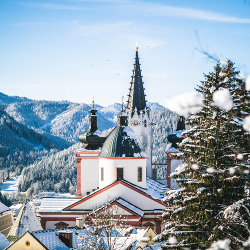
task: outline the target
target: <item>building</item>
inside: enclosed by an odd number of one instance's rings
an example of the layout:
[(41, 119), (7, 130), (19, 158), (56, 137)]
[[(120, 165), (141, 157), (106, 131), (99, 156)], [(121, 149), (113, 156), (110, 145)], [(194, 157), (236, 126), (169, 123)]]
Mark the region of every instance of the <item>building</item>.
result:
[(17, 216), (15, 221), (8, 234), (8, 238), (10, 236), (20, 236), (22, 235), (27, 231), (33, 232), (32, 231), (42, 230), (42, 228), (40, 222), (34, 212), (30, 204), (26, 201), (22, 206)]
[(180, 166), (182, 163), (183, 158), (179, 156), (179, 151), (178, 144), (181, 143), (184, 138), (182, 134), (185, 130), (185, 118), (181, 115), (178, 120), (177, 125), (176, 131), (173, 132), (168, 135), (168, 141), (172, 144), (170, 148), (166, 151), (167, 157), (167, 184), (169, 188), (173, 188), (178, 189), (179, 187), (175, 180), (171, 178), (171, 174), (173, 174), (178, 166)]
[(0, 233), (5, 234), (3, 235), (7, 236), (14, 222), (14, 220), (12, 210), (1, 202), (0, 203)]
[(59, 227), (70, 227), (75, 226), (78, 219), (84, 220), (94, 209), (98, 209), (108, 203), (116, 208), (119, 208), (119, 213), (123, 215), (124, 219), (128, 225), (140, 227), (149, 226), (154, 229), (157, 234), (161, 232), (162, 224), (161, 215), (166, 206), (161, 200), (168, 189), (166, 186), (151, 179), (152, 175), (152, 166), (151, 162), (152, 150), (152, 126), (149, 107), (147, 108), (142, 79), (137, 48), (127, 107), (126, 110), (122, 109), (118, 116), (118, 124), (111, 132), (107, 138), (99, 136), (97, 124), (97, 111), (94, 106), (90, 109), (89, 124), (89, 128), (87, 132), (80, 135), (80, 141), (83, 142), (83, 147), (77, 153), (77, 189), (76, 198), (67, 199), (43, 198), (39, 211), (41, 218), (41, 223), (44, 229), (54, 229)]

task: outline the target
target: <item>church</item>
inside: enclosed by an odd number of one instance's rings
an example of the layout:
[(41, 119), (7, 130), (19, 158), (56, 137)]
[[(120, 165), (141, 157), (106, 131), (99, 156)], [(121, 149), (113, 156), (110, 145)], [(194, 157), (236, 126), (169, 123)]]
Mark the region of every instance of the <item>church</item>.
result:
[(92, 211), (97, 209), (108, 203), (110, 207), (114, 206), (124, 218), (126, 224), (137, 227), (151, 227), (156, 233), (160, 233), (163, 227), (161, 216), (167, 205), (161, 201), (169, 187), (152, 179), (152, 125), (151, 114), (146, 101), (140, 66), (138, 52), (138, 48), (136, 48), (135, 60), (126, 109), (122, 104), (122, 109), (117, 118), (117, 125), (106, 138), (98, 132), (97, 118), (99, 114), (95, 108), (94, 103), (90, 110), (89, 123), (89, 128), (86, 133), (80, 135), (79, 140), (83, 143), (83, 147), (76, 152), (77, 158), (77, 191), (74, 198), (44, 198), (39, 209), (43, 229), (53, 229), (83, 225), (85, 219)]

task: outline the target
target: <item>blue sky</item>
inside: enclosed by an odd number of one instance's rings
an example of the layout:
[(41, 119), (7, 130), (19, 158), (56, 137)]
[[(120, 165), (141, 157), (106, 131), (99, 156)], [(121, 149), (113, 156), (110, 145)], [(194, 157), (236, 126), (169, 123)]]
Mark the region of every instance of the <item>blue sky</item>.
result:
[(139, 46), (139, 53), (148, 101), (157, 102), (164, 105), (166, 99), (184, 92), (191, 91), (203, 80), (203, 73), (208, 73), (215, 64), (195, 49), (201, 48), (223, 60), (231, 58), (244, 76), (250, 75), (250, 0), (211, 0), (207, 1), (195, 0), (167, 0), (163, 1), (111, 0), (47, 0), (42, 1), (16, 0), (0, 0), (0, 92), (10, 95), (18, 95), (40, 100), (66, 100), (77, 102), (90, 103), (94, 95), (97, 104), (106, 105), (121, 101), (121, 96), (127, 96), (134, 60), (136, 41)]

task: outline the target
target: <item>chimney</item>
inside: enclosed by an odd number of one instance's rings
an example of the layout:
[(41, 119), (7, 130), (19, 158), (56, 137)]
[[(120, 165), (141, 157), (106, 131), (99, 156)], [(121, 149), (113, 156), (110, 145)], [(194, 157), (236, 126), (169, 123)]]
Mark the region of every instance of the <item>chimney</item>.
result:
[(59, 233), (59, 238), (67, 247), (72, 248), (73, 248), (72, 232), (72, 231), (67, 230), (65, 231), (61, 231), (57, 232)]

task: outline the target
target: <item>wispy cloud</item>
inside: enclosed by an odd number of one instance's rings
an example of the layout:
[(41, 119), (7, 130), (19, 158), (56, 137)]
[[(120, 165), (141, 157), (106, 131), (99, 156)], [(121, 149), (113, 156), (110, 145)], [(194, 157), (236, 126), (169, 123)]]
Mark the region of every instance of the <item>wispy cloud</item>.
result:
[(87, 8), (82, 6), (76, 5), (72, 5), (64, 4), (49, 2), (23, 2), (22, 4), (30, 7), (46, 9), (55, 10), (86, 10)]
[(12, 23), (9, 25), (14, 26), (19, 26), (32, 27), (36, 27), (46, 25), (58, 25), (56, 26), (61, 25), (66, 25), (73, 26), (78, 24), (78, 21), (76, 20), (68, 20), (68, 21), (52, 22), (20, 22)]
[[(89, 4), (93, 4), (108, 7), (116, 7), (116, 11), (118, 9), (131, 12), (135, 12), (139, 15), (150, 16), (165, 16), (199, 20), (219, 22), (229, 23), (233, 23), (250, 24), (250, 18), (246, 18), (227, 15), (222, 13), (187, 7), (179, 7), (166, 5), (153, 2), (122, 0), (68, 0), (63, 3), (50, 1), (46, 2), (22, 2), (22, 4), (32, 7), (48, 9), (57, 10), (70, 10), (68, 11), (77, 10), (86, 10), (89, 8)], [(103, 5), (107, 3), (109, 5)]]
[(250, 23), (250, 18), (244, 18), (226, 15), (221, 13), (203, 10), (193, 8), (183, 7), (175, 7), (162, 4), (150, 3), (141, 2), (137, 2), (137, 10), (149, 15), (166, 16), (170, 16), (189, 19), (194, 19), (210, 21), (222, 22), (229, 23), (243, 23), (247, 24)]
[(74, 32), (75, 33), (78, 35), (87, 36), (97, 35), (103, 33), (107, 33), (116, 32), (128, 27), (129, 27), (134, 23), (132, 22), (121, 22), (117, 23), (98, 23), (86, 25), (77, 25), (79, 26), (75, 27)]

